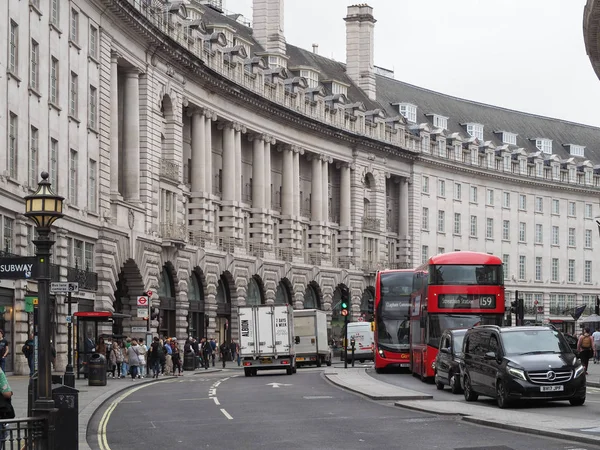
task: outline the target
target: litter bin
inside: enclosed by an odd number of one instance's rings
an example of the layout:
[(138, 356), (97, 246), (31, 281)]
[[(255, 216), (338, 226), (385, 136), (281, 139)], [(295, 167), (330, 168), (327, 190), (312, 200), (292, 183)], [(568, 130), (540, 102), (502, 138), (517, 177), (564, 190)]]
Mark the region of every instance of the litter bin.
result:
[(88, 364), (88, 386), (105, 386), (107, 383), (107, 373), (106, 358), (102, 355), (98, 353), (93, 353), (89, 359)]
[(185, 371), (191, 371), (195, 370), (196, 358), (194, 353), (192, 352), (187, 352), (184, 354), (183, 369)]
[(58, 411), (55, 418), (54, 450), (76, 450), (79, 448), (78, 443), (79, 439), (78, 430), (78, 416), (79, 412), (78, 403), (78, 390), (67, 386), (53, 384), (52, 393), (55, 407)]

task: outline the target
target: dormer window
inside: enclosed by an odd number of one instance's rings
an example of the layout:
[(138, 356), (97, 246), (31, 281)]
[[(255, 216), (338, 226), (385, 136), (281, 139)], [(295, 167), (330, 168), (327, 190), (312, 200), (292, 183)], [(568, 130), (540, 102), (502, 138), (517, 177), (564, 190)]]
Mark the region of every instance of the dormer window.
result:
[(332, 93), (335, 94), (342, 94), (346, 96), (347, 96), (347, 86), (338, 82), (333, 81), (335, 82), (332, 82)]
[(412, 104), (406, 103), (397, 104), (399, 108), (399, 112), (408, 122), (413, 123), (417, 123), (417, 106)]
[(285, 59), (281, 57), (277, 56), (268, 56), (268, 64), (271, 69), (277, 68), (281, 67), (286, 68), (287, 64)]
[(569, 154), (573, 156), (584, 157), (584, 154), (585, 146), (570, 144), (569, 145)]
[(552, 154), (552, 140), (549, 139), (539, 138), (537, 139), (536, 140), (536, 147), (540, 150), (545, 154)]
[(432, 116), (432, 121), (434, 128), (445, 130), (449, 129), (448, 128), (448, 118), (440, 115), (434, 114)]
[(318, 87), (319, 83), (319, 77), (317, 72), (312, 70), (304, 69), (300, 71), (300, 76), (306, 79), (309, 88), (313, 88)]
[(517, 134), (509, 132), (503, 131), (502, 134), (502, 142), (506, 144), (513, 145), (517, 145)]
[(250, 44), (246, 41), (236, 37), (235, 40), (235, 44), (236, 46), (239, 45), (243, 47), (249, 57), (251, 56), (251, 48)]
[(483, 133), (484, 125), (476, 123), (467, 123), (466, 125), (467, 131), (467, 133), (471, 136), (476, 138), (481, 141), (483, 141)]
[(223, 33), (226, 39), (227, 43), (226, 42), (226, 47), (233, 47), (234, 45), (234, 34), (232, 30), (228, 28), (223, 27), (223, 28), (219, 27), (215, 27), (214, 30), (215, 32), (219, 32)]

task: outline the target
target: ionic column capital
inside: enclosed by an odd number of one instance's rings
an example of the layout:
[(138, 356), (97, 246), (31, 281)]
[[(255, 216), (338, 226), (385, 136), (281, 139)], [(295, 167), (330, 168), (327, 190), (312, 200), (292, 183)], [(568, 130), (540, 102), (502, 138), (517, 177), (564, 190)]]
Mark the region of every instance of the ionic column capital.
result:
[(113, 63), (117, 63), (119, 58), (123, 57), (122, 56), (117, 50), (112, 49), (111, 52), (111, 60)]
[(264, 133), (262, 134), (262, 138), (265, 142), (266, 143), (273, 145), (277, 142), (275, 138), (271, 135)]
[(293, 152), (293, 153), (297, 153), (301, 155), (304, 155), (304, 148), (301, 147), (297, 145), (293, 145), (292, 144), (291, 149)]
[(336, 164), (336, 168), (338, 169), (342, 169), (347, 168), (353, 170), (355, 169), (355, 165), (353, 162), (343, 161), (337, 161)]
[(326, 163), (330, 163), (333, 162), (333, 158), (331, 156), (323, 154), (320, 154), (319, 157), (321, 160), (322, 161)]
[(245, 126), (239, 122), (232, 122), (232, 125), (234, 130), (239, 132), (246, 133), (247, 129), (246, 126)]

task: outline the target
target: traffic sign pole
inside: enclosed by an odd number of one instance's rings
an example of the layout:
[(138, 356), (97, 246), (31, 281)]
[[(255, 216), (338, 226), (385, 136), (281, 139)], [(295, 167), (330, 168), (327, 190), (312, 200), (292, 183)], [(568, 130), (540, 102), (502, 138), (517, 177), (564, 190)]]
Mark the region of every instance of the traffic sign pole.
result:
[(75, 376), (73, 368), (72, 353), (72, 345), (73, 341), (72, 336), (72, 291), (69, 291), (67, 295), (67, 314), (70, 320), (67, 324), (67, 365), (65, 371), (63, 383), (67, 386), (75, 388)]

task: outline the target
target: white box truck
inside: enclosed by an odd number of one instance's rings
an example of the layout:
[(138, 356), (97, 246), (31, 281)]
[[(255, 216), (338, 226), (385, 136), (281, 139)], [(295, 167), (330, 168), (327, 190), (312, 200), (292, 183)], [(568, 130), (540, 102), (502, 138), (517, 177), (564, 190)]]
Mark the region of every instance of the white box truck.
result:
[(289, 305), (256, 305), (254, 306), (243, 306), (238, 308), (239, 320), (239, 337), (240, 354), (245, 376), (255, 376), (258, 370), (286, 370), (288, 376), (296, 372), (293, 308)]
[(297, 366), (315, 364), (318, 368), (324, 364), (330, 367), (332, 354), (327, 338), (327, 316), (325, 311), (314, 309), (305, 309), (303, 310), (294, 310), (294, 330), (296, 342), (296, 362)]
[[(347, 359), (350, 364), (352, 358), (351, 341), (353, 338), (355, 341), (355, 346), (354, 359), (363, 362), (366, 360), (374, 360), (374, 332), (372, 331), (370, 322), (349, 322), (347, 328)], [(342, 353), (342, 362), (344, 357)]]

